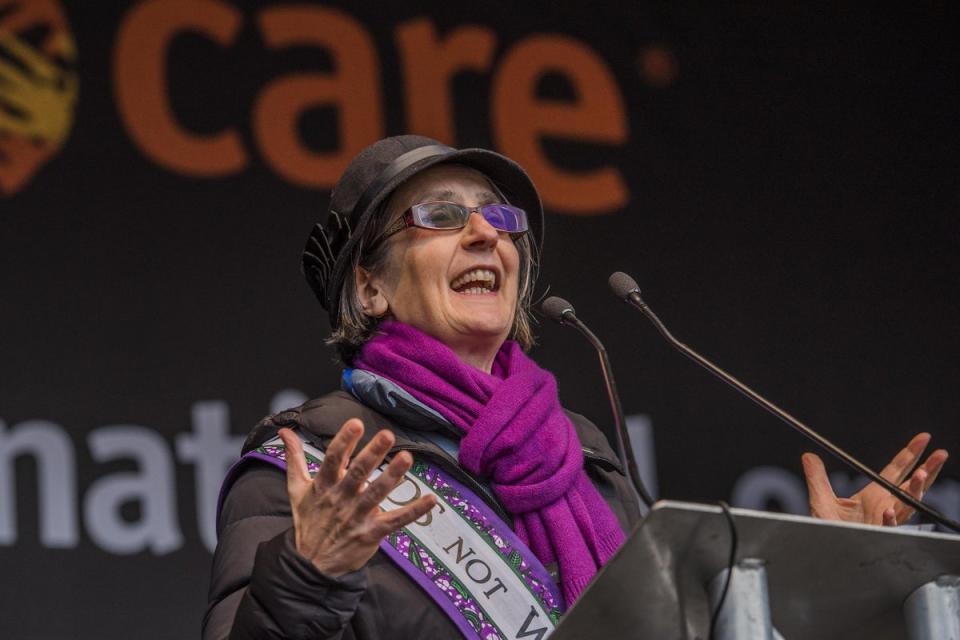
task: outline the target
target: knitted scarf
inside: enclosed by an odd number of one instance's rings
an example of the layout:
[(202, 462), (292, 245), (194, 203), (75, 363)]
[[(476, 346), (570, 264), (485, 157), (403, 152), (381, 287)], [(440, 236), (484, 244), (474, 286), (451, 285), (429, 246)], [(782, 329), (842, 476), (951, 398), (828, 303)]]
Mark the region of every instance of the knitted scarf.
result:
[(560, 406), (555, 378), (530, 360), (515, 341), (506, 341), (497, 354), (490, 375), (463, 362), (443, 343), (413, 327), (394, 321), (382, 322), (377, 336), (370, 340), (355, 359), (354, 366), (387, 378), (445, 417), (464, 434), (460, 442), (459, 461), (469, 472), (489, 480), (494, 492), (514, 517), (514, 530), (545, 565), (558, 562), (561, 587), (568, 606), (573, 603), (596, 572), (610, 558), (625, 538), (612, 512), (584, 472), (582, 450), (573, 425)]

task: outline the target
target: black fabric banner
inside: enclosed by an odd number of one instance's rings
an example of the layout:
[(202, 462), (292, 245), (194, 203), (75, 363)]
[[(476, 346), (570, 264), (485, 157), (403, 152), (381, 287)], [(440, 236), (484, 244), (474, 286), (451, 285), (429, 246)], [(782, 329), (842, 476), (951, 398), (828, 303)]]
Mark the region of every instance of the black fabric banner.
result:
[[(958, 257), (958, 53), (950, 8), (940, 2), (883, 12), (865, 5), (828, 9), (801, 3), (726, 6), (691, 3), (336, 3), (145, 0), (134, 2), (2, 1), (0, 5), (0, 373), (0, 621), (8, 638), (192, 637), (200, 630), (214, 536), (213, 512), (220, 481), (247, 431), (262, 415), (336, 388), (340, 371), (324, 343), (328, 320), (298, 272), (299, 255), (312, 223), (323, 218), (331, 186), (354, 153), (380, 136), (411, 132), (429, 134), (451, 145), (491, 147), (523, 163), (539, 187), (547, 209), (545, 248), (538, 289), (568, 298), (609, 349), (646, 473), (660, 496), (804, 513), (807, 500), (798, 458), (809, 444), (670, 349), (644, 320), (613, 298), (605, 283), (612, 270), (636, 276), (646, 299), (678, 336), (878, 470), (918, 431), (931, 431), (936, 445), (960, 452)], [(542, 324), (533, 357), (556, 374), (564, 403), (609, 430), (611, 420), (596, 355), (571, 330)], [(950, 462), (927, 500), (952, 518), (960, 518), (960, 476)], [(838, 491), (852, 491), (859, 481), (829, 461)]]

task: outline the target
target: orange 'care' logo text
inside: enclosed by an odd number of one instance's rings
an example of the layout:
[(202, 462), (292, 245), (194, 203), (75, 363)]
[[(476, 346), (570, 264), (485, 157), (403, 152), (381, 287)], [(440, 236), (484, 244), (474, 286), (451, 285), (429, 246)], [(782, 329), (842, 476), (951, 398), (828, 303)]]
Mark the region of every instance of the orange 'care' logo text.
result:
[[(387, 132), (387, 110), (400, 110), (405, 117), (404, 132), (428, 135), (448, 144), (457, 145), (456, 102), (468, 99), (458, 93), (455, 81), (466, 73), (485, 84), (485, 105), (478, 104), (472, 113), (485, 117), (493, 147), (523, 164), (534, 180), (546, 206), (557, 213), (587, 215), (607, 213), (624, 207), (630, 199), (629, 188), (612, 151), (629, 143), (627, 107), (611, 67), (590, 45), (563, 33), (531, 33), (511, 40), (483, 24), (463, 24), (441, 29), (431, 17), (420, 15), (392, 26), (392, 38), (375, 38), (370, 27), (344, 11), (315, 2), (264, 3), (248, 12), (225, 0), (144, 0), (130, 7), (119, 26), (113, 59), (117, 109), (127, 133), (138, 148), (156, 164), (181, 175), (203, 178), (235, 177), (248, 169), (257, 156), (275, 173), (291, 183), (314, 189), (331, 189), (353, 156)], [(263, 84), (250, 102), (248, 123), (224, 113), (218, 126), (201, 132), (179, 117), (172, 100), (181, 85), (170, 64), (172, 46), (184, 33), (231, 56), (245, 29), (255, 29), (264, 54), (309, 47), (326, 53), (331, 69), (283, 71)], [(314, 148), (301, 134), (301, 117), (320, 107), (336, 112), (334, 147)], [(543, 146), (546, 139), (612, 150), (591, 166), (569, 167), (555, 161)], [(643, 74), (656, 86), (668, 85), (675, 75), (672, 58), (663, 53), (642, 57)], [(386, 82), (382, 62), (385, 56), (398, 66), (402, 83), (399, 96)], [(566, 96), (541, 96), (541, 80), (560, 77)], [(233, 91), (229, 74), (203, 88), (214, 93)]]

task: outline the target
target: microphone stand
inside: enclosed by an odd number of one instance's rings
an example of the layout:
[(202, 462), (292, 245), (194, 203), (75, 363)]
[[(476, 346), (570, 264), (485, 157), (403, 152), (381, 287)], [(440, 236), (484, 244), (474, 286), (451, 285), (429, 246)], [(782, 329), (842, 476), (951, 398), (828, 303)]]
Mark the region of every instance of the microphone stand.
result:
[(548, 316), (561, 324), (573, 326), (588, 340), (598, 353), (605, 384), (614, 419), (615, 430), (619, 460), (635, 491), (649, 510), (655, 502), (641, 481), (628, 431), (627, 431), (621, 402), (617, 392), (611, 364), (606, 349), (599, 339), (576, 315), (572, 305), (557, 297), (550, 297), (541, 307)]

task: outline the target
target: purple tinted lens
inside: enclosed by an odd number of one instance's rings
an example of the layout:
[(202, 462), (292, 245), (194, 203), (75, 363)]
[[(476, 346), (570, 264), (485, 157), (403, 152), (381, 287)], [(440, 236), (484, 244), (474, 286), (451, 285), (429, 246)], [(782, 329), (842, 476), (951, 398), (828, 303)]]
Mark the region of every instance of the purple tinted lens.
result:
[(527, 231), (527, 221), (525, 211), (519, 208), (504, 204), (492, 204), (479, 207), (484, 218), (490, 225), (499, 230), (511, 233), (517, 233)]
[(415, 205), (413, 209), (415, 223), (419, 226), (436, 229), (457, 228), (463, 227), (469, 214), (465, 208), (458, 204), (446, 202), (434, 202)]
[(422, 227), (436, 229), (452, 229), (461, 228), (465, 226), (472, 211), (477, 210), (491, 226), (498, 230), (513, 233), (521, 233), (528, 229), (526, 214), (522, 209), (505, 204), (492, 204), (473, 209), (451, 202), (429, 202), (415, 205), (410, 209), (414, 225)]

